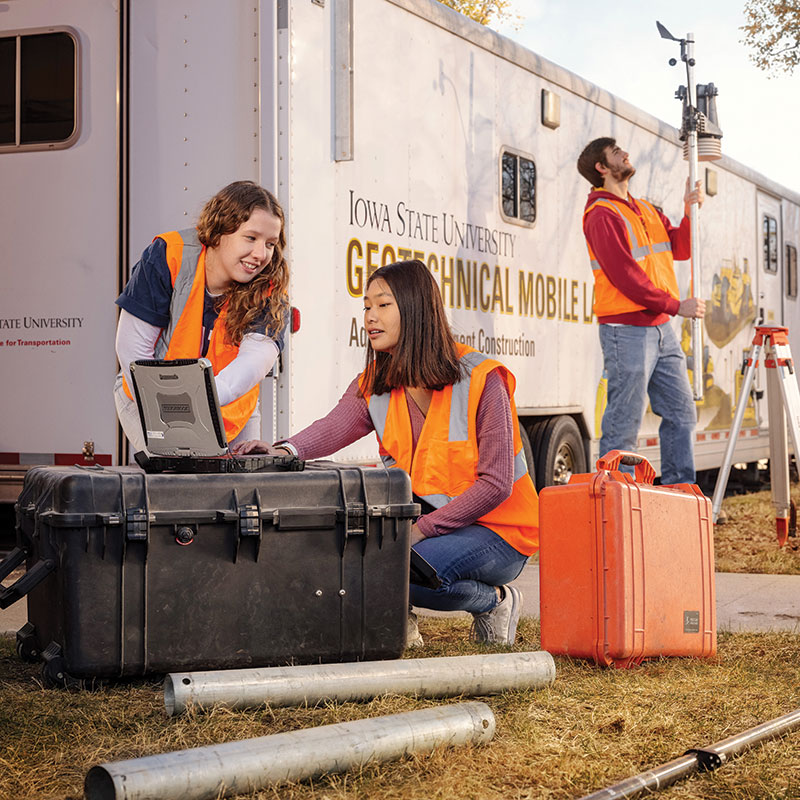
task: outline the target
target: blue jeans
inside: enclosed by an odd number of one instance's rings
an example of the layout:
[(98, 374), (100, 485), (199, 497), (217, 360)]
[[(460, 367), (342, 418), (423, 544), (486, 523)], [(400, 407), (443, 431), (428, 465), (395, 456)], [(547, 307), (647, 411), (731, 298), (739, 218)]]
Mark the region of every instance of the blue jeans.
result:
[(414, 545), (413, 549), (436, 569), (442, 585), (435, 590), (410, 584), (410, 603), (414, 606), (444, 611), (463, 610), (476, 613), (489, 612), (497, 603), (497, 594), (494, 587), (506, 584), (519, 576), (528, 558), (520, 553), (497, 534), (487, 528), (476, 523), (442, 536), (427, 538)]
[(666, 484), (695, 482), (694, 437), (697, 413), (688, 379), (685, 357), (669, 322), (653, 327), (599, 325), (599, 332), (608, 382), (607, 392), (608, 402), (602, 421), (601, 456), (613, 449), (636, 451), (638, 434), (645, 409), (648, 394), (653, 412), (662, 418), (659, 429), (661, 456), (661, 482)]

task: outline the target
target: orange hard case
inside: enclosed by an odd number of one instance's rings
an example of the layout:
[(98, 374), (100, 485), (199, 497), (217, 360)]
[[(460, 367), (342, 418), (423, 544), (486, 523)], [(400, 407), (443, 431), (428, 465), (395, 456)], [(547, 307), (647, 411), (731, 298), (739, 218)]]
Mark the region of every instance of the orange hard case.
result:
[[(552, 653), (596, 660), (599, 664), (627, 668), (649, 657), (672, 656), (712, 657), (716, 652), (716, 621), (712, 505), (696, 485), (652, 486), (655, 471), (642, 456), (614, 450), (597, 462), (597, 473), (573, 475), (568, 485), (544, 488), (540, 493), (540, 594), (541, 648)], [(635, 465), (636, 477), (616, 470), (620, 463)]]

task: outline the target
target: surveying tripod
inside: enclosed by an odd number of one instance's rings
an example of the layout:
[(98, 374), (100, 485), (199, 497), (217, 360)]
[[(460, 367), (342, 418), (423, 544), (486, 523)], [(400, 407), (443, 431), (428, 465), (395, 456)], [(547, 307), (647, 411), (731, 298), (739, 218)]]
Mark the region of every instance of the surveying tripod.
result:
[[(776, 514), (777, 539), (780, 546), (785, 544), (790, 534), (794, 536), (794, 510), (789, 491), (789, 465), (786, 430), (787, 418), (795, 454), (800, 464), (800, 392), (788, 342), (788, 328), (780, 327), (756, 326), (751, 354), (746, 363), (746, 370), (723, 460), (716, 483), (712, 504), (714, 523), (718, 518), (733, 459), (734, 452), (762, 349), (764, 354), (768, 411), (771, 491)], [(793, 523), (790, 527), (790, 510)]]

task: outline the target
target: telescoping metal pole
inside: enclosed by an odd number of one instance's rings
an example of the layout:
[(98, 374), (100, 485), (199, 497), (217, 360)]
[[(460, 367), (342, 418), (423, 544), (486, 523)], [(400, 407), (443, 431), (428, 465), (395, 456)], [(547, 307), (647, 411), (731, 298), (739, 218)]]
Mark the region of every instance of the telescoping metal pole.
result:
[(585, 796), (579, 800), (619, 800), (639, 797), (644, 794), (665, 788), (698, 771), (707, 771), (719, 768), (731, 757), (736, 755), (755, 745), (798, 729), (800, 729), (800, 708), (787, 714), (725, 739), (710, 746), (690, 749), (681, 757), (634, 776), (614, 785)]
[[(686, 50), (688, 106), (689, 114), (687, 135), (689, 170), (689, 187), (693, 192), (698, 178), (698, 161), (697, 106), (696, 85), (694, 81), (694, 33), (686, 33)], [(693, 358), (693, 394), (696, 401), (702, 400), (704, 391), (703, 381), (704, 365), (702, 335), (702, 319), (693, 316), (691, 323), (691, 334)], [(697, 202), (690, 205), (691, 243), (691, 271), (690, 284), (692, 297), (697, 296), (701, 283), (701, 271), (699, 237), (699, 210)]]
[(256, 791), (275, 783), (306, 779), (325, 774), (360, 768), (368, 763), (388, 761), (412, 753), (425, 754), (437, 747), (488, 743), (494, 737), (495, 716), (485, 703), (469, 702), (307, 729), (94, 766), (88, 771), (84, 786), (86, 800), (209, 800)]
[(188, 708), (203, 709), (219, 705), (235, 708), (255, 707), (267, 703), (274, 707), (310, 704), (332, 700), (340, 702), (368, 700), (385, 693), (408, 694), (420, 697), (445, 697), (461, 695), (487, 695), (510, 690), (540, 688), (553, 682), (556, 670), (553, 657), (545, 651), (371, 662), (340, 663), (168, 674), (164, 684), (164, 702), (167, 715), (180, 714)]
[[(699, 86), (694, 83), (694, 34), (689, 32), (684, 40), (675, 37), (657, 20), (657, 28), (662, 38), (679, 42), (681, 49), (681, 60), (686, 64), (687, 86), (680, 86), (675, 97), (683, 101), (683, 114), (680, 138), (684, 143), (684, 159), (689, 161), (689, 189), (694, 191), (698, 178), (698, 162), (721, 158), (720, 143), (722, 132), (717, 123), (715, 98), (718, 92), (713, 83)], [(691, 322), (691, 336), (693, 356), (693, 392), (695, 400), (702, 400), (704, 391), (704, 358), (702, 339), (702, 319), (692, 317)], [(697, 203), (692, 203), (689, 211), (691, 230), (691, 269), (690, 296), (695, 297), (702, 291), (699, 226), (699, 209)], [(673, 58), (668, 61), (673, 66), (677, 64), (677, 59)]]

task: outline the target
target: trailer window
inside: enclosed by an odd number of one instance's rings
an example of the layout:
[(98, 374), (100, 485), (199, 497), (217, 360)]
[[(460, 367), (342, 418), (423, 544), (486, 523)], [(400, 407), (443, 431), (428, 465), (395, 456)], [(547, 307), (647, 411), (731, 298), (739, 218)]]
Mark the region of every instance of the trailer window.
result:
[(778, 269), (778, 252), (777, 229), (777, 222), (775, 218), (768, 215), (764, 215), (763, 220), (763, 237), (764, 269), (768, 272), (777, 273)]
[(798, 294), (797, 257), (797, 248), (790, 244), (786, 244), (786, 294), (788, 298), (796, 298)]
[(16, 95), (15, 72), (15, 58), (16, 44), (14, 39), (2, 38), (0, 42), (0, 145), (13, 144), (15, 140), (15, 115)]
[(0, 37), (0, 149), (5, 150), (53, 149), (70, 146), (77, 137), (77, 39), (67, 31), (37, 32)]
[(533, 224), (536, 216), (536, 170), (534, 161), (529, 157), (506, 150), (501, 153), (501, 208), (504, 218), (510, 221), (525, 224)]

